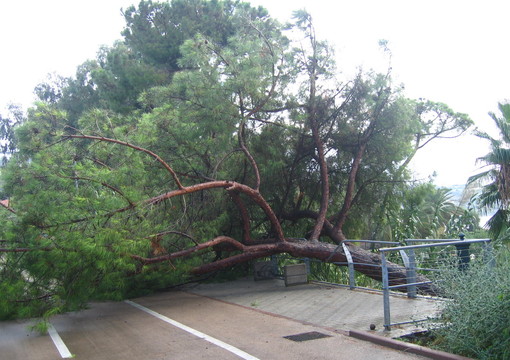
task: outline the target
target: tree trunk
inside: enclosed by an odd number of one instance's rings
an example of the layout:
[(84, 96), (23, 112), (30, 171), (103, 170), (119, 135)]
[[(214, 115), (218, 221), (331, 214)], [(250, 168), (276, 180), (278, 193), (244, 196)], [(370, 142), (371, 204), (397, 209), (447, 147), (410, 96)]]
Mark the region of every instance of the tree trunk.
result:
[[(255, 259), (272, 255), (286, 253), (297, 258), (301, 258), (305, 257), (319, 260), (330, 263), (342, 263), (338, 266), (347, 266), (347, 259), (341, 246), (326, 243), (292, 239), (286, 239), (286, 242), (269, 243), (243, 247), (242, 253), (194, 268), (192, 273), (197, 275), (219, 270), (225, 269), (237, 264)], [(349, 250), (353, 259), (355, 270), (366, 275), (375, 280), (382, 281), (381, 259), (380, 255), (365, 250), (353, 245), (348, 244)], [(399, 285), (406, 284), (406, 268), (387, 261), (389, 280), (390, 285)], [(438, 295), (438, 288), (433, 284), (425, 284), (421, 285), (417, 285), (417, 291), (422, 294), (431, 295)], [(421, 275), (417, 275), (416, 282), (425, 282), (430, 280)], [(401, 289), (406, 292), (406, 287)]]

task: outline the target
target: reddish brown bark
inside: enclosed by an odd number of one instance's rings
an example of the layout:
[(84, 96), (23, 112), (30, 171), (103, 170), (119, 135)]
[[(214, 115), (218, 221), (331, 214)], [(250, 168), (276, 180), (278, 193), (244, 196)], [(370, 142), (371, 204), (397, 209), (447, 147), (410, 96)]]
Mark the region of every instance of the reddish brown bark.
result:
[(347, 215), (352, 206), (352, 202), (354, 197), (355, 185), (356, 178), (366, 147), (366, 143), (362, 143), (359, 147), (355, 157), (354, 157), (352, 165), (350, 171), (343, 205), (337, 217), (337, 221), (334, 228), (335, 232), (341, 233), (342, 228), (347, 218)]
[(1, 200), (0, 202), (0, 206), (1, 206), (7, 210), (14, 214), (16, 214), (16, 212), (12, 207), (11, 209), (9, 200)]
[(213, 181), (194, 185), (171, 191), (145, 201), (146, 204), (155, 204), (171, 198), (200, 191), (217, 188), (223, 188), (230, 192), (239, 192), (244, 194), (254, 201), (265, 213), (272, 226), (278, 240), (279, 241), (285, 241), (283, 231), (277, 217), (270, 206), (258, 191), (246, 185), (231, 181)]
[(243, 243), (248, 244), (252, 243), (250, 231), (250, 217), (247, 209), (245, 205), (237, 192), (230, 191), (229, 194), (239, 210), (241, 218), (241, 222), (243, 238)]
[[(330, 263), (344, 263), (341, 265), (346, 265), (347, 261), (346, 257), (342, 249), (336, 245), (327, 243), (306, 241), (298, 241), (291, 239), (287, 239), (287, 241), (268, 244), (249, 246), (241, 246), (236, 242), (240, 250), (243, 249), (243, 253), (234, 255), (230, 257), (202, 265), (192, 270), (192, 273), (197, 275), (228, 268), (234, 265), (259, 258), (277, 254), (286, 253), (297, 258), (301, 258), (305, 257), (319, 260)], [(378, 281), (382, 281), (381, 260), (379, 255), (362, 249), (353, 245), (348, 245), (354, 264), (354, 269)], [(390, 285), (401, 285), (406, 284), (406, 269), (399, 265), (389, 262), (387, 262)], [(417, 285), (417, 290), (422, 294), (436, 295), (438, 291), (437, 287), (432, 284)], [(216, 244), (222, 241), (230, 241), (234, 239), (222, 240), (218, 238), (207, 244)], [(424, 282), (429, 280), (426, 277), (418, 275), (417, 282)], [(209, 246), (202, 246), (201, 251)]]

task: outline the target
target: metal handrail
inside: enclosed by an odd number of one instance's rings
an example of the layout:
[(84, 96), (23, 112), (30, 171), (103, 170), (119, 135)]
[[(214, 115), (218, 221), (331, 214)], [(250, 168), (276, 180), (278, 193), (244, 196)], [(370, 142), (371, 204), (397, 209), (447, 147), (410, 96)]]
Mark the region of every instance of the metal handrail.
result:
[(453, 245), (458, 245), (459, 243), (468, 244), (476, 243), (489, 242), (492, 240), (488, 239), (474, 239), (472, 240), (459, 240), (446, 242), (442, 242), (429, 244), (411, 245), (403, 246), (388, 248), (382, 248), (378, 249), (380, 252), (395, 251), (413, 249), (432, 247), (446, 246)]
[[(380, 248), (381, 258), (382, 281), (383, 295), (384, 321), (384, 328), (391, 331), (391, 325), (398, 325), (391, 323), (390, 312), (390, 290), (399, 288), (408, 287), (408, 297), (416, 297), (416, 286), (424, 284), (432, 283), (432, 281), (420, 282), (416, 282), (416, 270), (417, 270), (414, 250), (428, 248), (437, 247), (456, 246), (458, 251), (464, 251), (459, 248), (467, 245), (466, 250), (470, 244), (483, 243), (484, 250), (490, 252), (490, 245), (491, 239), (477, 239), (465, 240), (462, 235), (460, 240), (445, 239), (448, 241), (440, 239), (425, 239), (422, 241), (428, 241), (428, 244), (411, 245), (386, 248)], [(389, 286), (389, 277), (386, 256), (386, 252), (399, 251), (404, 262), (407, 272), (407, 283)], [(422, 239), (415, 239), (414, 242), (420, 242)], [(437, 269), (429, 269), (431, 270), (438, 271)], [(408, 249), (408, 255), (406, 252)]]

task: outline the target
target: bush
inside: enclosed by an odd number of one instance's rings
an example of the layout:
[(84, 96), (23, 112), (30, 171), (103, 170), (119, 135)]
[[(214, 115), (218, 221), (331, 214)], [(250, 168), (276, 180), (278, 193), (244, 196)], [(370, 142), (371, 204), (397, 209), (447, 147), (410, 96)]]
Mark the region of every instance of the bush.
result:
[(510, 359), (510, 255), (508, 249), (499, 249), (497, 259), (497, 267), (492, 267), (480, 259), (475, 259), (465, 271), (459, 271), (456, 264), (448, 267), (441, 273), (443, 293), (452, 301), (447, 301), (440, 320), (442, 325), (435, 333), (438, 340), (438, 346), (443, 350), (469, 357), (481, 359)]

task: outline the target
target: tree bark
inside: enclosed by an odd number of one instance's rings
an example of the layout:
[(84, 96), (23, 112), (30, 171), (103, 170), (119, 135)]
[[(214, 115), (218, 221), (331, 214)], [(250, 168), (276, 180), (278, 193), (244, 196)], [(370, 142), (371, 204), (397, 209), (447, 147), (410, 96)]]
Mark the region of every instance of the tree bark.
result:
[[(283, 242), (265, 239), (264, 242), (271, 242), (247, 246), (229, 237), (221, 236), (210, 241), (185, 250), (153, 258), (144, 258), (137, 256), (131, 256), (145, 265), (169, 261), (176, 258), (191, 255), (196, 252), (210, 248), (219, 244), (229, 244), (232, 250), (236, 250), (242, 252), (223, 259), (199, 266), (191, 270), (192, 274), (199, 275), (229, 268), (235, 265), (267, 256), (286, 253), (297, 258), (307, 258), (316, 259), (328, 263), (336, 263), (340, 266), (347, 266), (347, 259), (342, 247), (332, 244), (288, 238)], [(379, 255), (365, 250), (353, 245), (347, 244), (353, 260), (355, 270), (366, 275), (371, 278), (380, 281), (382, 280), (381, 259)], [(390, 285), (406, 285), (406, 269), (398, 264), (387, 262)], [(417, 291), (423, 294), (438, 295), (438, 288), (433, 284), (417, 285)], [(416, 282), (425, 282), (430, 280), (421, 275), (417, 275)]]
[[(297, 258), (301, 258), (305, 257), (318, 260), (329, 263), (340, 263), (339, 266), (347, 266), (347, 259), (342, 248), (337, 245), (320, 242), (291, 239), (287, 238), (285, 242), (281, 242), (249, 246), (244, 246), (243, 252), (239, 254), (194, 268), (191, 272), (196, 275), (204, 274), (210, 272), (225, 269), (237, 264), (267, 256), (286, 253)], [(351, 244), (347, 244), (354, 263), (354, 269), (367, 276), (378, 281), (382, 281), (381, 258), (378, 254), (373, 253)], [(402, 285), (406, 284), (407, 275), (405, 267), (399, 265), (391, 262), (387, 262), (389, 281), (390, 285)], [(436, 295), (439, 293), (436, 285), (432, 284), (417, 285), (417, 291), (422, 294), (429, 295)], [(426, 282), (430, 280), (422, 275), (417, 275), (416, 282)], [(405, 287), (400, 291), (406, 291)], [(231, 242), (231, 239), (225, 241)]]

